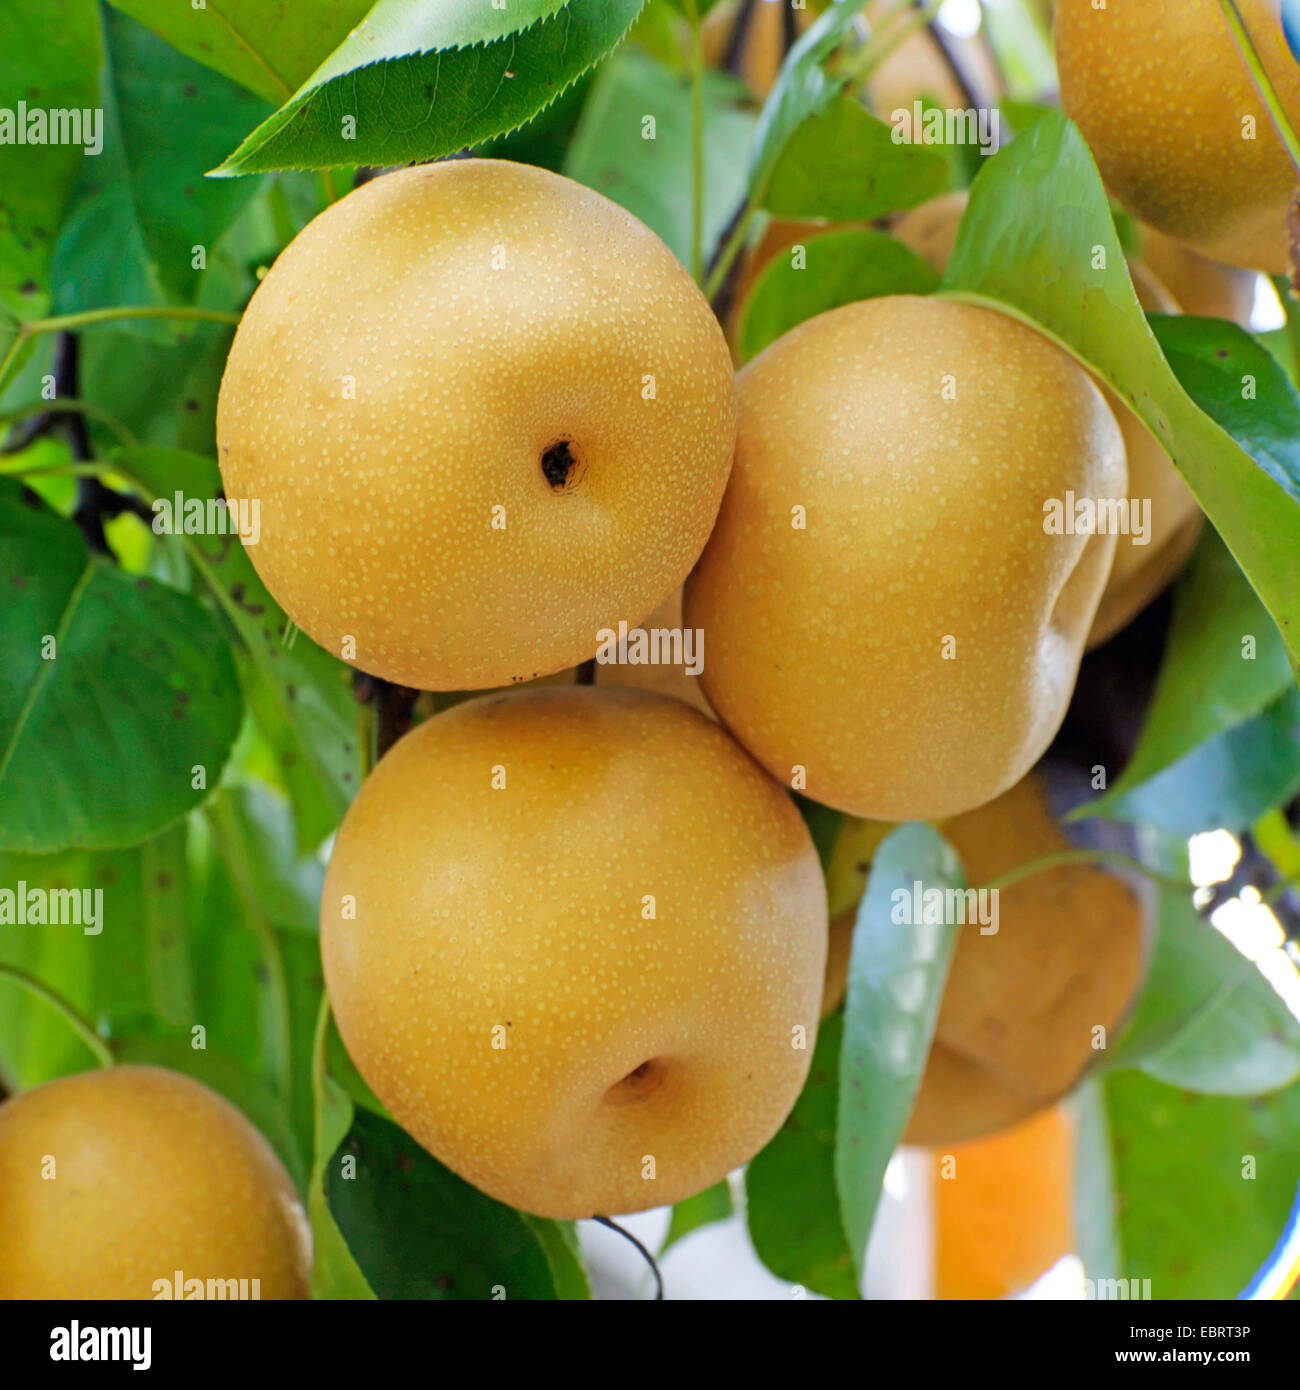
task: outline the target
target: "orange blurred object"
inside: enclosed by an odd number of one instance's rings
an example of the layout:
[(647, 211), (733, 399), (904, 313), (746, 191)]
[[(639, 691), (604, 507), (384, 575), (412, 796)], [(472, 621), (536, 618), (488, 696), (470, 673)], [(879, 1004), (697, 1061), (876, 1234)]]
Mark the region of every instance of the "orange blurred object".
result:
[(983, 1139), (934, 1150), (935, 1297), (942, 1300), (990, 1300), (1021, 1293), (1074, 1247), (1074, 1118), (1064, 1106), (1055, 1106), (1018, 1125)]

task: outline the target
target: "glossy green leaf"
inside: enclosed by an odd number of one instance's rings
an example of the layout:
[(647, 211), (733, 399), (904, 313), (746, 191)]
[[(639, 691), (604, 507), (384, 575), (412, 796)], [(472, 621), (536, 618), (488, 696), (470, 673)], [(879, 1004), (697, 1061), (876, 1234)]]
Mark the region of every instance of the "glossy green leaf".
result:
[(273, 103), (282, 102), (292, 94), (364, 18), (374, 0), (294, 0), (293, 6), (261, 0), (205, 0), (201, 8), (171, 0), (111, 0), (112, 4), (149, 28), (179, 51)]
[(793, 248), (774, 257), (763, 270), (743, 304), (738, 332), (742, 359), (748, 361), (798, 323), (834, 308), (882, 295), (931, 293), (939, 286), (940, 276), (924, 259), (892, 237), (871, 229), (851, 228), (824, 232), (808, 238), (796, 262)]
[(1148, 320), (1166, 357), (1190, 397), (1250, 453), (1260, 467), (1292, 498), (1300, 501), (1300, 396), (1278, 361), (1250, 333), (1221, 319), (1154, 315)]
[(312, 1296), (317, 1299), (374, 1301), (375, 1295), (352, 1254), (329, 1207), (325, 1192), (329, 1174), (340, 1162), (338, 1151), (348, 1134), (354, 1120), (354, 1107), (349, 1097), (325, 1074), (316, 1081), (317, 1100), (315, 1157), (308, 1193), (308, 1212), (313, 1234)]
[[(641, 219), (667, 243), (683, 263), (690, 262), (693, 208), (693, 159), (691, 95), (688, 81), (665, 64), (629, 48), (600, 68), (565, 160), (564, 174), (606, 195)], [(757, 118), (741, 106), (745, 90), (730, 77), (710, 71), (704, 83), (704, 108), (706, 125), (703, 242), (706, 261), (743, 195), (746, 160)]]
[(839, 1080), (835, 1173), (846, 1235), (856, 1269), (861, 1270), (887, 1164), (901, 1137), (923, 1075), (958, 928), (949, 922), (932, 920), (912, 921), (916, 886), (925, 894), (965, 888), (963, 869), (953, 849), (928, 825), (913, 822), (892, 832), (876, 852), (854, 929), (848, 976)]
[(1142, 822), (1187, 836), (1216, 828), (1244, 831), (1269, 809), (1288, 803), (1300, 790), (1300, 691), (1293, 687), (1260, 714), (1205, 742), (1171, 766), (1107, 803), (1106, 816), (1116, 819)]
[(1251, 1095), (1271, 1091), (1300, 1079), (1300, 1025), (1257, 966), (1194, 910), (1189, 894), (1162, 887), (1158, 894), (1157, 937), (1135, 1015), (1106, 1065), (1110, 1069), (1136, 1066), (1152, 1077), (1187, 1090), (1234, 1095)]
[(867, 221), (916, 206), (950, 187), (950, 164), (944, 149), (923, 143), (894, 143), (892, 126), (867, 112), (857, 100), (838, 96), (822, 111), (807, 118), (790, 136), (774, 165), (764, 191), (763, 207), (777, 217), (834, 221)]
[[(9, 0), (0, 10), (0, 91), (16, 119), (18, 99), (33, 110), (90, 113), (99, 106), (98, 79), (101, 57), (98, 10), (95, 0)], [(62, 213), (75, 183), (89, 136), (93, 147), (94, 117), (87, 132), (83, 129), (83, 143), (47, 144), (35, 147), (10, 140), (0, 146), (0, 300), (24, 318), (40, 317), (49, 305), (48, 268)]]
[(1173, 617), (1157, 683), (1134, 756), (1106, 793), (1077, 813), (1125, 818), (1125, 796), (1206, 743), (1265, 710), (1293, 685), (1284, 642), (1227, 549), (1212, 531), (1207, 530), (1176, 590)]
[[(267, 107), (240, 87), (182, 55), (137, 23), (116, 11), (106, 10), (102, 96), (105, 132), (103, 154), (85, 161), (56, 248), (52, 270), (55, 308), (62, 314), (115, 305), (153, 305), (192, 299), (199, 279), (198, 256), (211, 254), (219, 238), (258, 189), (255, 181), (235, 184), (207, 179), (203, 175), (247, 126), (265, 113)], [(160, 337), (158, 326), (134, 323), (133, 332)]]
[(286, 168), (325, 168), (345, 164), (389, 165), (443, 157), (516, 129), (540, 112), (620, 41), (635, 20), (645, 0), (517, 0), (500, 10), (476, 0), (440, 0), (439, 5), (413, 5), (407, 0), (380, 0), (363, 21), (280, 110), (255, 129), (215, 172), (230, 175)]
[(843, 1015), (837, 1012), (822, 1022), (807, 1081), (792, 1112), (776, 1135), (746, 1168), (746, 1211), (749, 1234), (760, 1260), (777, 1276), (834, 1299), (855, 1300), (859, 1295), (853, 1259), (848, 1245), (835, 1184), (835, 1143), (840, 1049), (843, 1032)]
[(1235, 1299), (1270, 1257), (1296, 1199), (1300, 1149), (1300, 1084), (1261, 1100), (1198, 1095), (1179, 1091), (1134, 1071), (1109, 1075), (1104, 1081), (1121, 1206), (1122, 1277), (1139, 1280), (1136, 1296), (1148, 1297), (1140, 1281), (1150, 1280), (1150, 1299)]
[(88, 554), (74, 525), (50, 512), (0, 500), (0, 587), (8, 596), (0, 614), (0, 644), (7, 655), (0, 677), (0, 848), (45, 853), (67, 848), (113, 848), (139, 843), (199, 803), (215, 785), (238, 730), (242, 709), (230, 646), (206, 609), (194, 599), (146, 578), (129, 576)]
[[(326, 1171), (325, 1188), (330, 1208), (361, 1270), (379, 1298), (450, 1300), (548, 1300), (557, 1297), (549, 1259), (524, 1215), (482, 1194), (437, 1162), (397, 1126), (361, 1108), (353, 1113), (350, 1130)], [(354, 1175), (343, 1164), (348, 1158), (355, 1162)]]
[[(1097, 171), (1077, 130), (1059, 114), (1041, 118), (991, 159), (977, 179), (945, 277), (944, 292), (966, 301), (997, 307), (1047, 331), (1093, 367), (1143, 419), (1170, 454), (1281, 631), (1294, 664), (1300, 651), (1300, 565), (1300, 509), (1294, 492), (1272, 475), (1272, 426), (1259, 423), (1263, 443), (1245, 451), (1186, 394), (1163, 357), (1134, 295)], [(1291, 409), (1288, 400), (1258, 400), (1258, 421)], [(1227, 413), (1223, 399), (1201, 399), (1200, 404)]]

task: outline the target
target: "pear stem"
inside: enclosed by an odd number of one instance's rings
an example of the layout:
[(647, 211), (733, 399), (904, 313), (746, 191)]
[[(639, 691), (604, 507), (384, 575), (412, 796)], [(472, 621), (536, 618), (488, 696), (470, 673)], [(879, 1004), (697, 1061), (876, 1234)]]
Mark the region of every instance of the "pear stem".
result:
[(237, 325), (241, 317), (237, 314), (191, 306), (117, 306), (40, 319), (18, 321), (16, 334), (0, 362), (0, 386), (4, 382), (25, 346), (32, 338), (49, 333), (70, 332), (80, 328), (134, 318), (206, 321)]
[(662, 1301), (664, 1297), (664, 1288), (662, 1274), (655, 1258), (648, 1249), (635, 1235), (606, 1216), (594, 1216), (594, 1221), (619, 1234), (637, 1249), (652, 1270), (656, 1284), (655, 1301)]
[(1191, 894), (1195, 885), (1185, 880), (1158, 873), (1139, 860), (1121, 853), (1098, 849), (1081, 849), (1058, 852), (1038, 857), (989, 880), (980, 887), (983, 892), (1009, 887), (1025, 879), (1060, 866), (1072, 864), (1109, 864), (1129, 869), (1163, 886)]

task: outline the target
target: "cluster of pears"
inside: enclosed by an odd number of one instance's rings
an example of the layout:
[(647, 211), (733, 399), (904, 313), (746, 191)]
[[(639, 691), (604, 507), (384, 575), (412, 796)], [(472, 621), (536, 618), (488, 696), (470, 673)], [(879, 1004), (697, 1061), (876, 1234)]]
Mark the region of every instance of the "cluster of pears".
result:
[[(358, 1069), (402, 1126), (442, 1161), (492, 1196), (539, 1215), (570, 1218), (653, 1207), (697, 1192), (752, 1156), (784, 1122), (806, 1077), (824, 995), (828, 932), (826, 880), (789, 788), (855, 816), (888, 821), (961, 816), (1025, 778), (1059, 728), (1114, 557), (1115, 536), (1045, 533), (1046, 498), (1126, 496), (1125, 437), (1097, 384), (1048, 338), (996, 311), (906, 295), (850, 305), (801, 324), (735, 377), (727, 340), (697, 286), (648, 228), (594, 192), (538, 168), (471, 158), (389, 174), (362, 186), (317, 218), (278, 259), (252, 300), (232, 347), (218, 407), (219, 455), (227, 496), (261, 498), (264, 527), (250, 558), (290, 617), (320, 643), (366, 671), (423, 690), (488, 692), (453, 704), (399, 741), (367, 780), (336, 837), (321, 906), (323, 970), (340, 1031)], [(553, 684), (557, 674), (593, 657), (607, 634), (681, 601), (683, 624), (705, 634), (702, 690), (714, 718), (667, 694), (622, 684)]]

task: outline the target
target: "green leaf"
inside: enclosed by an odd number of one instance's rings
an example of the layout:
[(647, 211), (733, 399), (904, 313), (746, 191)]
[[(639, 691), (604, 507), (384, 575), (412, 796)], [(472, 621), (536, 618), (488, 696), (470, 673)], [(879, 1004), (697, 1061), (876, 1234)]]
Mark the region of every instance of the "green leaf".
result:
[[(1263, 444), (1252, 443), (1248, 454), (1190, 399), (1163, 358), (1134, 294), (1097, 171), (1077, 130), (1060, 115), (1044, 117), (991, 158), (975, 182), (944, 282), (944, 293), (1004, 311), (1048, 332), (1094, 368), (1140, 416), (1175, 462), (1282, 633), (1294, 663), (1300, 653), (1300, 565), (1300, 511), (1295, 494), (1270, 472), (1273, 426), (1259, 423)], [(1258, 407), (1260, 423), (1285, 404), (1271, 401)], [(1106, 269), (1093, 269), (1103, 251)]]
[[(151, 305), (192, 300), (198, 281), (195, 247), (210, 255), (220, 237), (257, 190), (257, 183), (232, 184), (205, 179), (204, 174), (248, 125), (266, 111), (265, 105), (236, 85), (188, 59), (129, 18), (111, 10), (105, 12), (105, 56), (101, 98), (104, 109), (104, 151), (98, 158), (86, 159), (54, 254), (55, 307), (61, 314), (123, 304)], [(156, 337), (167, 330), (135, 324), (135, 332)]]
[(844, 819), (843, 813), (795, 793), (793, 798), (813, 840), (823, 872), (827, 872)]
[[(0, 614), (0, 645), (6, 653), (0, 693), (0, 848), (43, 854), (65, 848), (116, 848), (142, 841), (201, 802), (216, 783), (239, 728), (242, 706), (231, 651), (207, 610), (191, 597), (89, 558), (74, 525), (50, 512), (0, 499), (0, 588), (8, 596)], [(206, 785), (195, 786), (197, 768), (205, 771)]]
[(518, 0), (499, 10), (475, 0), (442, 0), (438, 5), (413, 5), (407, 0), (380, 0), (362, 22), (282, 108), (251, 133), (215, 173), (231, 175), (286, 168), (326, 168), (346, 164), (390, 165), (443, 157), (518, 128), (541, 111), (615, 46), (634, 22), (645, 0)]
[(837, 1012), (822, 1022), (807, 1081), (794, 1108), (781, 1129), (745, 1170), (747, 1222), (750, 1236), (759, 1258), (774, 1274), (833, 1299), (855, 1300), (860, 1296), (839, 1207), (835, 1183), (835, 1142), (840, 1049), (843, 1032), (843, 1015)]
[[(0, 960), (36, 976), (96, 1024), (113, 1041), (144, 1025), (152, 1031), (190, 1025), (195, 1018), (189, 938), (185, 930), (187, 890), (185, 825), (181, 824), (134, 848), (107, 852), (76, 851), (41, 855), (0, 854), (0, 886), (15, 891), (101, 893), (96, 931), (82, 926), (7, 922), (0, 926)], [(24, 1089), (87, 1067), (86, 1049), (48, 1007), (9, 982), (0, 979), (0, 1067), (12, 1086)], [(79, 902), (94, 909), (95, 898), (80, 897)]]
[(748, 361), (797, 324), (833, 308), (882, 295), (932, 293), (940, 284), (940, 276), (924, 259), (889, 235), (869, 229), (851, 228), (822, 232), (804, 242), (803, 265), (797, 269), (788, 251), (774, 257), (763, 270), (742, 307), (738, 333), (742, 359)]
[(1215, 1097), (1181, 1092), (1133, 1071), (1110, 1075), (1104, 1081), (1121, 1203), (1120, 1232), (1124, 1258), (1123, 1277), (1149, 1281), (1151, 1299), (1232, 1299), (1244, 1291), (1275, 1248), (1296, 1198), (1297, 1156), (1300, 1151), (1300, 1086), (1294, 1085), (1266, 1099)]
[(845, 77), (828, 75), (822, 64), (832, 55), (865, 6), (867, 0), (842, 0), (820, 16), (791, 48), (761, 112), (747, 182), (752, 200), (761, 204), (763, 192), (788, 143), (805, 120), (825, 110), (845, 86)]
[(1178, 316), (1153, 315), (1149, 322), (1166, 357), (1190, 397), (1248, 452), (1269, 476), (1294, 499), (1300, 500), (1300, 395), (1275, 357), (1252, 335), (1226, 320)]
[(674, 1244), (690, 1233), (705, 1226), (727, 1218), (733, 1214), (734, 1208), (729, 1185), (725, 1179), (701, 1192), (673, 1205), (669, 1228), (659, 1252), (661, 1257)]
[[(332, 1213), (366, 1279), (380, 1299), (485, 1300), (549, 1300), (557, 1297), (550, 1262), (527, 1217), (479, 1192), (438, 1162), (395, 1125), (361, 1108), (353, 1113), (351, 1127), (327, 1173), (324, 1185)], [(340, 1161), (350, 1158), (355, 1162), (354, 1176), (346, 1174)]]
[[(597, 75), (565, 161), (563, 173), (612, 199), (642, 220), (664, 240), (684, 264), (690, 259), (693, 207), (692, 115), (689, 83), (666, 65), (630, 48), (603, 66)], [(708, 72), (704, 84), (704, 117), (706, 124), (703, 243), (706, 261), (743, 195), (745, 163), (757, 119), (740, 106), (745, 89), (726, 75)], [(655, 120), (654, 139), (644, 138), (646, 118)]]
[(1075, 1095), (1076, 1134), (1074, 1167), (1075, 1177), (1073, 1208), (1077, 1251), (1087, 1277), (1094, 1280), (1118, 1278), (1123, 1263), (1119, 1246), (1118, 1207), (1111, 1142), (1104, 1092), (1098, 1079), (1085, 1080)]
[(1300, 1078), (1300, 1025), (1257, 966), (1194, 910), (1189, 894), (1162, 887), (1158, 893), (1157, 938), (1137, 1010), (1106, 1068), (1137, 1067), (1155, 1079), (1192, 1091), (1251, 1096), (1276, 1089)]
[(898, 925), (893, 909), (895, 892), (905, 893), (910, 903), (917, 883), (926, 892), (965, 888), (965, 877), (955, 852), (931, 826), (914, 822), (890, 833), (875, 855), (855, 926), (849, 966), (841, 1060), (835, 1154), (835, 1176), (847, 1239), (856, 1268), (860, 1273), (886, 1167), (901, 1137), (925, 1068), (957, 932), (954, 924), (921, 922)]
[(1075, 817), (1099, 815), (1121, 818), (1126, 795), (1204, 744), (1267, 709), (1292, 683), (1284, 642), (1234, 560), (1217, 536), (1207, 529), (1175, 591), (1174, 610), (1162, 664), (1137, 747), (1122, 774), (1101, 797), (1076, 811)]
[(1300, 691), (1293, 687), (1262, 713), (1203, 743), (1180, 760), (1106, 805), (1107, 818), (1140, 822), (1186, 836), (1217, 828), (1244, 831), (1266, 812), (1289, 801), (1300, 789)]
[[(19, 99), (31, 110), (90, 113), (98, 106), (98, 70), (101, 62), (99, 14), (94, 0), (10, 0), (0, 9), (0, 89), (5, 105), (15, 112)], [(0, 300), (25, 318), (39, 317), (48, 309), (48, 260), (86, 148), (84, 143), (46, 144), (36, 148), (12, 141), (0, 145)]]
[[(259, 579), (242, 544), (231, 535), (185, 535), (188, 553), (248, 650), (279, 715), (285, 743), (278, 746), (282, 755), (293, 751), (300, 776), (309, 777), (339, 820), (360, 784), (355, 709), (348, 668), (293, 627)], [(149, 500), (172, 499), (178, 491), (185, 499), (211, 499), (220, 494), (221, 482), (215, 462), (170, 448), (135, 447), (110, 454), (111, 465), (133, 481)]]
[(336, 1156), (353, 1123), (354, 1108), (349, 1096), (326, 1075), (320, 1075), (316, 1083), (316, 1133), (315, 1156), (308, 1194), (308, 1212), (313, 1234), (313, 1262), (311, 1284), (313, 1299), (374, 1301), (375, 1295), (352, 1254), (329, 1207), (325, 1194), (327, 1176), (337, 1164)]
[(190, 58), (218, 72), (271, 103), (283, 102), (320, 65), (370, 9), (374, 0), (294, 0), (293, 5), (267, 4), (265, 0), (205, 0), (202, 9), (170, 0), (110, 0), (114, 4)]
[(822, 112), (810, 116), (797, 127), (783, 147), (766, 184), (762, 205), (776, 217), (836, 221), (869, 221), (894, 211), (910, 209), (950, 187), (950, 162), (942, 148), (921, 143), (894, 143), (892, 126), (870, 114), (859, 102), (847, 97), (837, 97)]
[(563, 1301), (587, 1301), (591, 1299), (591, 1291), (574, 1222), (553, 1220), (520, 1213), (545, 1253), (550, 1269), (557, 1299)]

